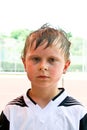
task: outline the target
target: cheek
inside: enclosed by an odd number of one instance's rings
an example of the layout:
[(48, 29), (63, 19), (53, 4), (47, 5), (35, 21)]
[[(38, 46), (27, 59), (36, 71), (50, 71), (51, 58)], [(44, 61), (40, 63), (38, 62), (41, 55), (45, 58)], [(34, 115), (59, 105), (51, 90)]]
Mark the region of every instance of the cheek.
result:
[(31, 81), (33, 78), (33, 74), (32, 69), (29, 69), (26, 71), (28, 79)]
[(60, 76), (63, 72), (63, 67), (59, 66), (56, 66), (50, 70), (52, 76), (53, 75), (55, 77)]
[(50, 71), (51, 75), (55, 76), (56, 75), (58, 70), (56, 69), (51, 69)]
[(26, 61), (26, 70), (27, 72), (31, 72), (33, 70), (33, 66), (31, 62)]
[(28, 78), (31, 80), (33, 79), (37, 72), (37, 71), (36, 67), (30, 64), (27, 66), (26, 65), (26, 70)]

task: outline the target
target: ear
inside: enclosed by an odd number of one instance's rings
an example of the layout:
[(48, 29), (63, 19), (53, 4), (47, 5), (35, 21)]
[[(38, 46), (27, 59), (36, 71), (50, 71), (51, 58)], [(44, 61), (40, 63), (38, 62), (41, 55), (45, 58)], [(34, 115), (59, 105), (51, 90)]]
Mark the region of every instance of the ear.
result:
[(63, 74), (65, 74), (70, 65), (71, 61), (69, 60), (67, 60), (64, 67)]
[(21, 59), (24, 66), (25, 71), (26, 71), (26, 67), (25, 58), (23, 56)]

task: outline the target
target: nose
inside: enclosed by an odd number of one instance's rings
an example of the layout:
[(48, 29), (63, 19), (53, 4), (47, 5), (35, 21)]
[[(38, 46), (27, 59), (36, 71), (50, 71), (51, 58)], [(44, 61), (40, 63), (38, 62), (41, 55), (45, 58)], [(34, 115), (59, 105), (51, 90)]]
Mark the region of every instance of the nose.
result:
[(48, 70), (48, 65), (46, 61), (42, 61), (39, 66), (39, 70), (46, 71)]

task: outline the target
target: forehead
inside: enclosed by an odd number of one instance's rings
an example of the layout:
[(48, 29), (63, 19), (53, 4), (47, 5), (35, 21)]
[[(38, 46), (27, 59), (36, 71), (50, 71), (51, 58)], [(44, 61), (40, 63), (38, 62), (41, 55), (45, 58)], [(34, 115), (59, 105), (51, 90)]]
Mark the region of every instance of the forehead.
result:
[(41, 42), (40, 43), (37, 47), (37, 41), (36, 40), (34, 41), (33, 42), (31, 46), (29, 46), (30, 51), (33, 50), (37, 50), (38, 48), (43, 49), (47, 49), (49, 47), (53, 49), (55, 48), (56, 49), (59, 51), (61, 48), (61, 44), (62, 44), (60, 40), (56, 38), (52, 43), (47, 43), (49, 42), (45, 39)]
[(37, 55), (42, 56), (40, 55), (47, 56), (56, 56), (57, 58), (57, 56), (62, 54), (63, 55), (60, 48), (56, 45), (52, 44), (51, 46), (46, 47), (47, 42), (46, 44), (46, 42), (44, 43), (39, 46), (37, 46), (39, 47), (35, 49), (35, 47), (34, 43), (31, 49), (27, 51), (27, 54), (32, 55)]

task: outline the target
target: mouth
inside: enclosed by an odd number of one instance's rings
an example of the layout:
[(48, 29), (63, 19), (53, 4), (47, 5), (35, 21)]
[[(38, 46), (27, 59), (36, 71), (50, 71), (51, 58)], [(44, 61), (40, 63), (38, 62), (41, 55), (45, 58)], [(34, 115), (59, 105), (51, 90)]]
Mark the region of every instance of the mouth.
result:
[(44, 79), (48, 79), (50, 77), (43, 75), (41, 75), (36, 78)]

